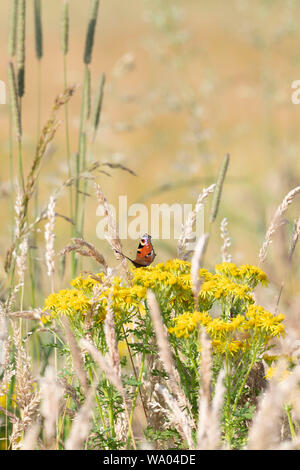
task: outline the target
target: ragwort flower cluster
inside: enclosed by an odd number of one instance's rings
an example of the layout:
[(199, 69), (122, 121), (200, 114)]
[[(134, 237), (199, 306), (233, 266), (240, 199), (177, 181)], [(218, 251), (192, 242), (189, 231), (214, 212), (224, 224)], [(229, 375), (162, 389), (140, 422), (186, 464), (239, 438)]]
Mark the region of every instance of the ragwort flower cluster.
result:
[(217, 353), (234, 355), (240, 352), (255, 350), (257, 357), (269, 348), (271, 339), (284, 335), (283, 314), (274, 315), (262, 307), (255, 304), (252, 291), (260, 283), (267, 286), (267, 278), (264, 272), (256, 266), (246, 265), (238, 267), (234, 264), (225, 262), (215, 267), (215, 274), (203, 269), (199, 270), (203, 281), (199, 294), (198, 305), (200, 311), (186, 312), (173, 318), (173, 326), (168, 330), (178, 338), (188, 338), (196, 332), (198, 325), (203, 326), (212, 341), (213, 352)]
[(101, 273), (94, 276), (85, 277), (81, 275), (71, 281), (71, 289), (65, 289), (51, 294), (46, 298), (44, 306), (44, 319), (48, 320), (59, 315), (78, 316), (83, 320), (93, 305), (97, 305), (96, 316), (100, 322), (105, 318), (108, 297), (112, 298), (112, 305), (116, 317), (123, 318), (125, 322), (135, 314), (145, 314), (147, 288), (153, 289), (162, 304), (168, 303), (168, 311), (175, 310), (177, 314), (192, 308), (193, 302), (190, 273), (190, 263), (175, 259), (152, 267), (132, 268), (133, 278), (130, 285), (120, 277), (117, 276), (110, 278)]
[(274, 315), (255, 303), (252, 293), (253, 289), (259, 284), (267, 285), (267, 277), (259, 267), (248, 265), (237, 266), (233, 263), (224, 262), (215, 266), (215, 274), (201, 268), (199, 273), (202, 283), (198, 298), (198, 305), (196, 310), (192, 291), (191, 274), (191, 263), (177, 259), (152, 266), (132, 269), (133, 276), (131, 286), (119, 276), (109, 278), (102, 273), (86, 277), (80, 276), (71, 281), (71, 289), (65, 289), (49, 295), (45, 301), (44, 312), (44, 319), (50, 319), (58, 315), (67, 315), (83, 320), (93, 307), (94, 324), (101, 323), (105, 317), (106, 313), (108, 298), (112, 298), (112, 305), (116, 318), (128, 322), (136, 316), (144, 315), (147, 310), (146, 293), (149, 288), (154, 291), (162, 308), (163, 316), (171, 334), (177, 337), (187, 339), (194, 334), (198, 326), (203, 326), (211, 339), (214, 352), (235, 354), (253, 347), (266, 350), (271, 339), (284, 334), (283, 315)]

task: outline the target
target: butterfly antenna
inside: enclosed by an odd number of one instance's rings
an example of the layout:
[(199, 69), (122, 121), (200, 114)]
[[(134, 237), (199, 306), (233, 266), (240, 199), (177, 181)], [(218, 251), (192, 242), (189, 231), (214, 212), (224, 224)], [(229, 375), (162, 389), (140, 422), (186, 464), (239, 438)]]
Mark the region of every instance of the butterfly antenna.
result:
[(136, 263), (130, 258), (125, 255), (121, 252), (117, 250), (114, 251), (124, 257), (130, 261), (134, 264)]

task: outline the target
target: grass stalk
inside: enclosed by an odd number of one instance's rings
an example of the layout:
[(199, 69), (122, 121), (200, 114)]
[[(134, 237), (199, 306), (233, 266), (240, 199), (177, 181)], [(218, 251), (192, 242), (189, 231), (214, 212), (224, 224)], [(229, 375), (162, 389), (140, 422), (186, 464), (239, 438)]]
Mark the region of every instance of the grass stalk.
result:
[(219, 172), (216, 184), (216, 187), (214, 192), (209, 222), (209, 232), (211, 232), (211, 226), (214, 222), (216, 219), (219, 209), (223, 187), (224, 182), (226, 175), (229, 163), (229, 158), (230, 160), (229, 154), (226, 154), (223, 159)]
[[(100, 1), (98, 0), (90, 0), (90, 11), (85, 43), (84, 54), (83, 60), (85, 65), (81, 111), (80, 120), (80, 128), (79, 135), (78, 152), (76, 156), (76, 179), (77, 177), (76, 187), (74, 217), (75, 221), (74, 236), (83, 236), (80, 232), (83, 228), (80, 223), (84, 221), (84, 201), (83, 201), (80, 209), (79, 191), (80, 193), (80, 183), (79, 176), (80, 172), (84, 171), (86, 166), (86, 127), (90, 112), (90, 74), (89, 65), (92, 60), (92, 55), (99, 7)], [(77, 266), (77, 258), (74, 252), (72, 255), (72, 272), (73, 278), (76, 274)]]
[[(69, 0), (64, 0), (62, 5), (61, 26), (61, 39), (60, 43), (61, 47), (61, 51), (63, 56), (63, 72), (64, 88), (66, 89), (68, 85), (67, 62), (67, 57), (69, 49)], [(69, 110), (67, 102), (65, 108), (65, 138), (66, 150), (68, 173), (69, 180), (72, 176), (71, 152), (70, 145), (69, 120)], [(73, 220), (73, 190), (70, 185), (69, 190), (70, 218)], [(71, 228), (71, 236), (74, 235), (72, 227)]]
[(19, 185), (22, 189), (24, 192), (25, 190), (24, 174), (23, 167), (23, 156), (22, 141), (21, 137), (18, 141), (18, 162), (19, 180)]
[[(37, 144), (39, 140), (41, 132), (41, 109), (42, 87), (42, 69), (43, 47), (43, 32), (42, 28), (41, 5), (41, 0), (34, 0), (34, 13), (35, 35), (35, 49), (37, 61)], [(35, 306), (35, 281), (37, 274), (37, 266), (32, 256), (32, 252), (29, 248), (29, 270), (31, 289), (31, 299), (33, 307)], [(38, 217), (39, 203), (39, 182), (37, 182), (34, 198), (34, 217)], [(36, 230), (33, 233), (33, 245), (36, 246)]]
[[(86, 133), (87, 121), (89, 117), (90, 109), (90, 71), (87, 65), (85, 66), (84, 73), (83, 88), (81, 108), (79, 137), (78, 148), (78, 152), (76, 155), (76, 182), (75, 189), (76, 187), (74, 214), (74, 225), (73, 236), (77, 237), (82, 235), (80, 232), (81, 229), (80, 224), (80, 218), (81, 212), (85, 209), (80, 205), (81, 201), (80, 199), (81, 185), (80, 174), (86, 169), (86, 142), (87, 138)], [(72, 274), (75, 278), (77, 267), (77, 257), (73, 252), (72, 265)]]
[[(100, 122), (101, 113), (102, 107), (103, 96), (105, 80), (105, 75), (101, 74), (100, 80), (95, 102), (95, 107), (94, 112), (92, 118), (92, 133), (91, 138), (89, 144), (89, 151), (85, 153), (89, 154), (88, 155), (87, 162), (84, 161), (82, 171), (85, 171), (86, 167), (90, 165), (92, 159), (94, 144), (97, 132)], [(80, 233), (82, 237), (84, 234), (85, 208), (87, 185), (87, 180), (85, 179), (83, 183), (83, 190), (81, 210), (80, 223)], [(89, 118), (90, 112), (90, 108), (89, 104), (90, 98), (90, 93), (89, 88), (86, 92), (87, 107), (86, 120)]]
[[(14, 179), (13, 148), (13, 117), (12, 108), (13, 107), (9, 106), (9, 154), (10, 182), (10, 202), (11, 232), (11, 242), (13, 241), (14, 233)], [(8, 54), (11, 62), (16, 52), (16, 42), (17, 22), (17, 18), (18, 0), (11, 0), (10, 24), (9, 25), (8, 50)], [(16, 93), (16, 91), (13, 92)]]
[(230, 159), (230, 155), (226, 154), (223, 159), (217, 178), (215, 190), (214, 189), (212, 204), (210, 214), (208, 231), (207, 232), (207, 240), (205, 248), (203, 255), (203, 259), (204, 261), (204, 256), (206, 252), (209, 239), (210, 239), (212, 230), (212, 226), (216, 219), (218, 214), (222, 193), (224, 183), (228, 168)]
[(9, 159), (10, 181), (10, 210), (11, 232), (11, 243), (13, 243), (14, 235), (14, 172), (13, 151), (13, 125), (11, 108), (9, 106)]

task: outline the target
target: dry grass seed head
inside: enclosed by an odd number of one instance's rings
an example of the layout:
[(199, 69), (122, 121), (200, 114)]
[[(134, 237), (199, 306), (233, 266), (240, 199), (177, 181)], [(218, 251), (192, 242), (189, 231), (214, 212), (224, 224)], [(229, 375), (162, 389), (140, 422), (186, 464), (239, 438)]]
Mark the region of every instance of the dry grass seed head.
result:
[(107, 312), (104, 323), (104, 330), (106, 341), (108, 347), (109, 359), (111, 366), (116, 372), (121, 379), (120, 353), (119, 353), (116, 334), (115, 330), (114, 315), (112, 305), (112, 299), (109, 295), (107, 308)]
[(78, 345), (75, 337), (70, 327), (68, 319), (66, 317), (62, 317), (61, 321), (62, 321), (65, 331), (67, 342), (69, 346), (72, 359), (73, 367), (74, 372), (78, 378), (81, 385), (84, 393), (87, 393), (88, 389), (88, 380), (84, 366), (84, 358), (82, 357), (82, 353)]
[(195, 301), (195, 305), (197, 305), (197, 299), (198, 295), (201, 285), (201, 281), (199, 278), (199, 271), (202, 266), (203, 262), (203, 258), (208, 240), (208, 234), (203, 234), (199, 239), (197, 243), (196, 248), (191, 261), (191, 273), (192, 285), (192, 289), (194, 296)]
[(297, 186), (288, 193), (284, 198), (282, 202), (278, 207), (271, 221), (271, 223), (266, 233), (264, 242), (260, 250), (259, 255), (259, 262), (260, 266), (266, 259), (267, 253), (269, 247), (272, 242), (273, 236), (276, 231), (280, 225), (283, 214), (285, 213), (289, 206), (293, 201), (295, 197), (299, 194), (300, 190), (300, 186)]
[(187, 259), (190, 252), (187, 248), (187, 244), (191, 240), (193, 233), (193, 229), (196, 219), (197, 215), (203, 208), (205, 203), (208, 196), (215, 191), (216, 185), (212, 183), (208, 188), (204, 188), (198, 197), (194, 210), (189, 213), (186, 221), (182, 228), (182, 233), (178, 241), (177, 249), (178, 253), (178, 257), (181, 259)]
[(161, 361), (168, 376), (168, 379), (170, 383), (170, 387), (177, 398), (180, 408), (186, 408), (189, 412), (188, 418), (190, 423), (190, 428), (194, 427), (194, 424), (191, 412), (191, 408), (189, 403), (183, 392), (181, 387), (179, 375), (174, 364), (170, 345), (168, 339), (168, 333), (166, 327), (163, 323), (160, 308), (154, 293), (150, 290), (147, 291), (147, 301), (155, 332), (157, 341), (159, 356)]
[(102, 254), (98, 252), (98, 250), (90, 243), (82, 239), (76, 238), (72, 238), (73, 243), (68, 245), (62, 250), (59, 253), (60, 256), (64, 256), (66, 254), (74, 251), (79, 254), (83, 256), (92, 258), (99, 264), (104, 268), (104, 272), (107, 273), (108, 266)]
[(89, 353), (100, 368), (105, 374), (107, 378), (116, 389), (123, 395), (123, 386), (121, 380), (119, 376), (119, 371), (112, 369), (110, 363), (106, 359), (95, 346), (93, 343), (85, 339), (80, 339), (80, 345), (83, 350)]
[(92, 409), (95, 397), (95, 385), (92, 385), (87, 393), (86, 398), (84, 403), (76, 415), (73, 422), (68, 439), (67, 439), (65, 447), (66, 450), (78, 450), (82, 449), (85, 442), (88, 437), (91, 425)]
[(179, 405), (178, 401), (171, 395), (167, 388), (161, 385), (157, 384), (155, 387), (156, 392), (160, 393), (164, 398), (169, 408), (174, 420), (177, 424), (179, 426), (179, 430), (184, 440), (186, 439), (188, 447), (188, 449), (194, 449), (194, 444), (192, 436), (192, 429), (190, 425), (190, 420), (188, 416), (186, 411), (183, 411)]
[(204, 448), (207, 444), (208, 438), (207, 434), (210, 421), (211, 409), (210, 410), (211, 390), (210, 392), (212, 374), (211, 369), (212, 364), (211, 357), (211, 345), (210, 341), (207, 336), (205, 331), (202, 327), (201, 332), (201, 341), (200, 339), (201, 347), (201, 389), (199, 403), (199, 413), (197, 433), (197, 448)]
[(229, 252), (228, 249), (231, 245), (231, 239), (229, 235), (228, 228), (228, 223), (227, 218), (223, 218), (221, 222), (220, 229), (220, 234), (223, 241), (222, 247), (221, 248), (221, 252), (222, 262), (232, 262), (232, 256)]
[(103, 206), (104, 210), (104, 214), (106, 218), (107, 224), (106, 238), (108, 242), (114, 251), (115, 255), (117, 259), (121, 259), (121, 263), (127, 278), (130, 282), (132, 276), (128, 268), (128, 265), (126, 259), (122, 253), (123, 253), (122, 245), (120, 240), (117, 226), (112, 210), (111, 210), (107, 201), (100, 187), (100, 185), (95, 183), (94, 185), (98, 202)]
[(56, 429), (56, 425), (59, 415), (60, 401), (63, 396), (63, 388), (59, 384), (57, 380), (55, 369), (51, 366), (47, 366), (44, 376), (41, 378), (40, 383), (41, 405), (40, 410), (42, 415), (44, 419), (44, 426), (43, 426), (46, 444), (46, 446), (51, 447), (53, 445), (55, 436)]
[(286, 362), (282, 360), (279, 364), (278, 369), (271, 381), (266, 391), (260, 398), (258, 409), (249, 432), (248, 444), (247, 448), (251, 450), (266, 450), (278, 448), (280, 440), (280, 431), (279, 420), (282, 414), (282, 408), (284, 404), (288, 402), (295, 392), (299, 396), (300, 369), (300, 365), (296, 366), (287, 377), (282, 380), (281, 375), (286, 368)]

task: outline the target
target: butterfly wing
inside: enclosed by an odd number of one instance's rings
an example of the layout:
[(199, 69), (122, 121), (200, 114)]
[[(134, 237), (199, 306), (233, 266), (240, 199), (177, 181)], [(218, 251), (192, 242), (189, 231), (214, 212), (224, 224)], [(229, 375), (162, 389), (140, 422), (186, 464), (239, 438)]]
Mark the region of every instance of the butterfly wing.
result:
[(133, 263), (135, 267), (142, 267), (149, 266), (153, 261), (156, 255), (153, 248), (151, 240), (151, 236), (147, 234), (144, 234), (139, 243), (137, 251), (136, 259), (134, 260), (128, 257), (122, 253), (116, 250), (115, 251), (126, 258)]
[(139, 245), (138, 246), (136, 258), (134, 264), (140, 266), (149, 266), (153, 261), (156, 255), (153, 248), (151, 240), (151, 236), (147, 234), (144, 234), (140, 241)]

